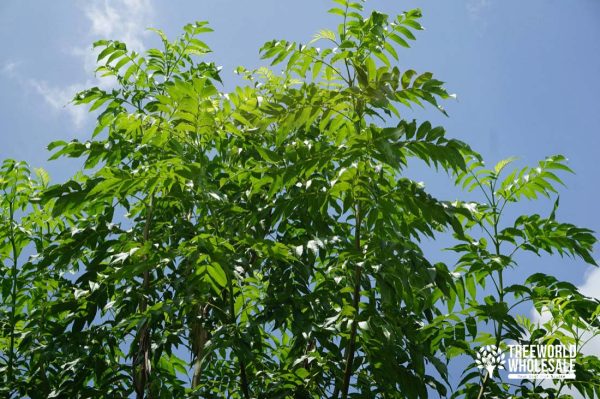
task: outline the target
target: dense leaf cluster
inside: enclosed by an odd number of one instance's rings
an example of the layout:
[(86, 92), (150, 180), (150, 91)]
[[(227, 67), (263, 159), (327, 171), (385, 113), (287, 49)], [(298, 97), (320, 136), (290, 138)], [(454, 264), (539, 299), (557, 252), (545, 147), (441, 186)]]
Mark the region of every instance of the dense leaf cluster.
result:
[[(534, 168), (519, 169), (500, 178), (510, 159), (487, 171), (477, 154), (463, 142), (447, 137), (443, 128), (404, 119), (402, 108), (430, 104), (445, 113), (438, 101), (451, 97), (433, 75), (395, 66), (401, 47), (408, 47), (420, 25), (420, 10), (409, 11), (392, 18), (379, 12), (365, 13), (362, 3), (336, 0), (331, 13), (341, 17), (337, 31), (323, 30), (308, 45), (279, 40), (266, 43), (260, 52), (272, 65), (255, 70), (237, 69), (248, 83), (226, 94), (219, 90), (220, 68), (200, 60), (211, 50), (198, 36), (211, 30), (204, 21), (185, 26), (183, 36), (171, 42), (157, 30), (164, 47), (137, 54), (118, 41), (98, 41), (98, 73), (114, 79), (114, 89), (91, 88), (77, 95), (74, 101), (98, 113), (96, 128), (88, 141), (51, 142), (52, 158), (67, 157), (82, 159), (83, 170), (64, 183), (51, 185), (44, 171), (31, 174), (26, 164), (7, 160), (0, 171), (0, 277), (2, 281), (0, 313), (0, 392), (8, 397), (179, 398), (423, 398), (435, 393), (445, 397), (538, 397), (543, 393), (557, 396), (562, 386), (549, 388), (527, 380), (513, 387), (471, 365), (458, 385), (449, 380), (448, 363), (459, 354), (474, 359), (478, 345), (518, 342), (578, 343), (598, 328), (598, 302), (580, 294), (574, 286), (537, 273), (520, 284), (506, 285), (502, 271), (517, 266), (514, 256), (520, 250), (573, 256), (595, 265), (591, 252), (596, 239), (591, 231), (556, 220), (556, 205), (550, 216), (526, 215), (505, 223), (504, 207), (520, 200), (554, 196), (558, 170), (569, 171), (562, 156), (550, 157)], [(418, 159), (453, 176), (467, 190), (482, 189), (486, 202), (440, 201), (404, 174), (409, 159)], [(427, 260), (419, 241), (443, 232), (454, 233), (460, 258), (456, 268)], [(579, 357), (578, 381), (568, 383), (590, 397), (598, 396), (600, 363), (596, 357)], [(553, 317), (540, 326), (513, 313), (513, 306), (526, 301)]]

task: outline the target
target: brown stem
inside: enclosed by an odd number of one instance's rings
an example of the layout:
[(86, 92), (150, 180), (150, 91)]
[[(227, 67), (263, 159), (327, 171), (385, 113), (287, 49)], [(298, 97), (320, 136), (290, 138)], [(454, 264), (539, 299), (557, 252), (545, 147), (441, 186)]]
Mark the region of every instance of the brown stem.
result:
[(207, 305), (202, 309), (201, 305), (198, 305), (196, 315), (194, 315), (191, 325), (191, 338), (192, 350), (195, 358), (194, 361), (194, 371), (192, 381), (192, 388), (197, 388), (200, 384), (202, 373), (202, 361), (204, 357), (204, 348), (208, 339), (208, 332), (205, 327), (204, 323), (208, 315), (209, 305)]
[[(242, 358), (238, 352), (237, 354), (240, 370), (240, 383), (242, 392), (245, 399), (250, 399), (250, 393), (247, 376), (246, 366), (245, 362)], [(228, 282), (227, 280), (229, 295), (229, 308), (231, 321), (235, 327), (236, 324), (235, 305), (235, 300), (233, 292), (232, 276), (228, 276)], [(238, 333), (236, 325), (236, 337)]]
[(245, 399), (250, 399), (249, 387), (247, 377), (246, 366), (244, 361), (240, 359), (239, 364), (240, 362), (240, 375), (242, 390)]
[[(357, 331), (359, 310), (361, 281), (362, 275), (362, 269), (361, 265), (357, 263), (355, 266), (354, 275), (353, 307), (355, 312), (355, 315), (351, 325), (350, 337), (346, 351), (346, 366), (345, 366), (343, 382), (341, 391), (342, 395), (342, 399), (347, 399), (353, 367), (354, 355), (355, 357)], [(360, 205), (357, 205), (355, 211), (356, 216), (355, 233), (355, 248), (358, 253), (361, 247), (361, 234), (360, 230), (361, 222)]]
[[(133, 359), (134, 375), (134, 382), (137, 399), (143, 399), (144, 397), (146, 387), (149, 381), (150, 373), (151, 369), (150, 364), (150, 333), (148, 324), (144, 323), (141, 327), (138, 336), (138, 350)], [(141, 304), (145, 306), (140, 306), (140, 313), (145, 311), (146, 303)]]
[[(143, 399), (145, 395), (146, 387), (149, 383), (151, 371), (150, 356), (151, 342), (150, 335), (152, 334), (147, 320), (140, 328), (138, 335), (138, 349), (133, 358), (133, 377), (135, 390), (137, 399)], [(146, 296), (149, 290), (151, 277), (149, 269), (143, 272), (142, 295), (139, 307), (139, 312), (143, 314), (147, 309), (148, 304)], [(146, 208), (146, 219), (143, 234), (143, 242), (146, 243), (149, 239), (151, 219), (154, 208), (154, 195), (151, 195), (150, 205)]]
[[(193, 309), (190, 317), (189, 324), (190, 341), (191, 345), (193, 360), (193, 364), (192, 389), (199, 387), (202, 375), (202, 362), (205, 354), (204, 351), (206, 343), (210, 337), (205, 325), (210, 308), (209, 304), (206, 304), (203, 308), (202, 304), (197, 304)], [(193, 273), (193, 267), (191, 259), (187, 259), (186, 263), (187, 273), (189, 274)], [(193, 216), (193, 211), (191, 208), (185, 216), (187, 221), (191, 223)]]
[[(316, 348), (316, 342), (314, 338), (312, 338), (308, 340), (306, 349), (305, 354), (307, 356)], [(310, 365), (308, 357), (304, 361), (303, 365), (304, 369), (308, 370), (310, 369)]]

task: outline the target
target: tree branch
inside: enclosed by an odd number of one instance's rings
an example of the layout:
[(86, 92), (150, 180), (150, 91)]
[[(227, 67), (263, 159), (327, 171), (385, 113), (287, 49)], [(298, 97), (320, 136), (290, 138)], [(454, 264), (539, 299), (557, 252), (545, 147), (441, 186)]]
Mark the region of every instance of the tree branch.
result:
[[(353, 307), (355, 312), (354, 318), (352, 322), (350, 336), (346, 352), (346, 364), (344, 372), (343, 384), (341, 389), (342, 399), (347, 399), (353, 367), (354, 356), (355, 356), (358, 321), (360, 298), (360, 293), (362, 274), (362, 267), (358, 262), (355, 266), (354, 275)], [(360, 229), (361, 223), (361, 213), (360, 204), (357, 204), (355, 210), (356, 219), (355, 226), (355, 248), (358, 253), (361, 247), (361, 233)]]
[[(138, 351), (133, 357), (133, 377), (136, 394), (137, 399), (143, 399), (145, 394), (146, 386), (148, 385), (151, 371), (150, 358), (151, 341), (150, 338), (150, 330), (147, 320), (140, 328), (138, 336)], [(143, 232), (143, 244), (149, 240), (150, 228), (154, 206), (155, 194), (151, 194), (150, 204), (146, 207), (146, 219)], [(147, 300), (146, 296), (150, 285), (150, 272), (146, 269), (143, 273), (142, 296), (138, 312), (143, 313), (147, 310)]]

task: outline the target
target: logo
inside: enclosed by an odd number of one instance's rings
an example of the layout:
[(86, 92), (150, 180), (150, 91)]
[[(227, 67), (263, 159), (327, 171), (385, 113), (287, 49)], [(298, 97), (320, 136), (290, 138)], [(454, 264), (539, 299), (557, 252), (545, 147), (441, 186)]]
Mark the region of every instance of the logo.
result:
[(489, 376), (493, 375), (494, 369), (504, 369), (505, 359), (505, 355), (502, 350), (494, 345), (488, 345), (480, 348), (476, 355), (476, 359), (475, 361), (479, 369), (486, 369)]
[(559, 345), (508, 345), (510, 353), (508, 379), (558, 379), (562, 380), (569, 379), (575, 379), (575, 362), (577, 351), (575, 345)]
[(564, 380), (569, 379), (575, 379), (575, 363), (577, 352), (575, 345), (526, 345), (512, 344), (506, 345), (508, 358), (502, 349), (494, 345), (489, 345), (481, 347), (476, 354), (475, 363), (480, 370), (486, 369), (488, 376), (492, 376), (495, 370), (507, 370), (509, 379), (527, 379), (531, 380), (552, 379)]

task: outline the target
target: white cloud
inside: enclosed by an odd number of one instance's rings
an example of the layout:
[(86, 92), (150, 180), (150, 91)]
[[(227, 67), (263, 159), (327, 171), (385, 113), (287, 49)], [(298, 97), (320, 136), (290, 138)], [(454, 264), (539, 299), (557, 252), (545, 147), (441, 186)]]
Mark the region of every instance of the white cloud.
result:
[(51, 86), (46, 82), (33, 79), (29, 79), (26, 84), (42, 97), (46, 104), (56, 111), (65, 111), (69, 116), (73, 124), (77, 128), (81, 128), (85, 123), (88, 112), (84, 107), (77, 107), (70, 103), (73, 98), (74, 94), (84, 89), (86, 87), (82, 84), (74, 84), (64, 87)]
[(89, 22), (89, 29), (74, 42), (65, 44), (66, 52), (77, 60), (87, 76), (86, 81), (74, 81), (61, 85), (45, 80), (24, 76), (18, 72), (18, 62), (7, 62), (0, 66), (0, 75), (17, 81), (28, 90), (32, 90), (43, 99), (44, 103), (55, 112), (66, 112), (75, 128), (80, 128), (84, 126), (90, 115), (85, 106), (75, 106), (70, 102), (76, 93), (86, 88), (96, 86), (106, 89), (112, 87), (115, 83), (115, 79), (99, 78), (93, 76), (96, 66), (97, 52), (91, 50), (91, 43), (99, 39), (111, 39), (125, 42), (128, 48), (139, 52), (145, 49), (144, 40), (148, 34), (147, 28), (151, 26), (154, 11), (150, 0), (82, 0), (78, 3), (80, 9), (84, 16)]
[[(580, 293), (591, 298), (600, 299), (600, 269), (594, 268), (586, 274), (583, 284), (577, 287)], [(594, 336), (590, 333), (583, 333), (581, 339), (584, 344), (578, 350), (585, 355), (591, 355), (600, 356), (600, 336)], [(531, 320), (535, 323), (544, 324), (552, 319), (550, 312), (545, 311), (541, 314), (534, 309), (531, 310)], [(576, 399), (582, 399), (584, 398), (577, 390), (565, 387), (561, 392), (564, 394), (570, 394)], [(551, 381), (545, 381), (541, 384), (547, 386), (552, 386)]]
[(75, 93), (85, 88), (85, 84), (74, 84), (63, 87), (51, 86), (45, 81), (35, 79), (31, 78), (27, 79), (20, 73), (18, 68), (21, 62), (9, 61), (0, 66), (0, 75), (12, 80), (29, 91), (33, 91), (35, 94), (39, 95), (50, 108), (55, 111), (65, 111), (69, 116), (74, 126), (80, 129), (83, 125), (88, 111), (80, 107), (75, 107), (70, 103)]
[[(596, 299), (600, 299), (600, 268), (592, 268), (586, 275), (584, 283), (578, 287), (579, 290), (582, 294)], [(591, 355), (600, 356), (600, 336), (596, 336), (589, 341), (587, 343), (582, 349), (583, 353)]]
[(90, 32), (93, 36), (104, 38), (110, 38), (120, 40), (125, 42), (132, 48), (139, 51), (144, 49), (143, 37), (147, 34), (146, 29), (153, 15), (152, 3), (148, 0), (99, 0), (82, 2), (84, 14), (91, 23)]
[[(600, 299), (600, 268), (593, 268), (586, 273), (584, 282), (579, 286), (577, 287), (580, 293), (591, 298)], [(587, 343), (581, 350), (584, 354), (592, 354), (600, 357), (600, 336), (591, 339)], [(535, 323), (544, 324), (552, 319), (551, 313), (545, 311), (541, 314), (534, 309), (532, 309), (530, 318)]]
[[(96, 68), (96, 60), (98, 52), (91, 50), (91, 42), (100, 39), (110, 39), (122, 41), (127, 44), (128, 48), (139, 52), (145, 49), (144, 39), (150, 34), (147, 28), (151, 26), (154, 10), (150, 0), (94, 0), (80, 3), (83, 14), (90, 23), (89, 32), (85, 42), (72, 48), (71, 53), (80, 58), (87, 73), (91, 75)], [(114, 82), (99, 82), (101, 86), (110, 87)]]
[(466, 8), (470, 18), (474, 20), (481, 20), (485, 11), (491, 6), (491, 0), (468, 0), (466, 4)]
[(10, 61), (6, 61), (0, 68), (0, 74), (9, 78), (12, 78), (16, 76), (16, 70), (20, 63), (21, 62)]
[(595, 299), (600, 299), (600, 268), (593, 268), (586, 274), (584, 283), (578, 287), (581, 293), (587, 296), (597, 298)]

